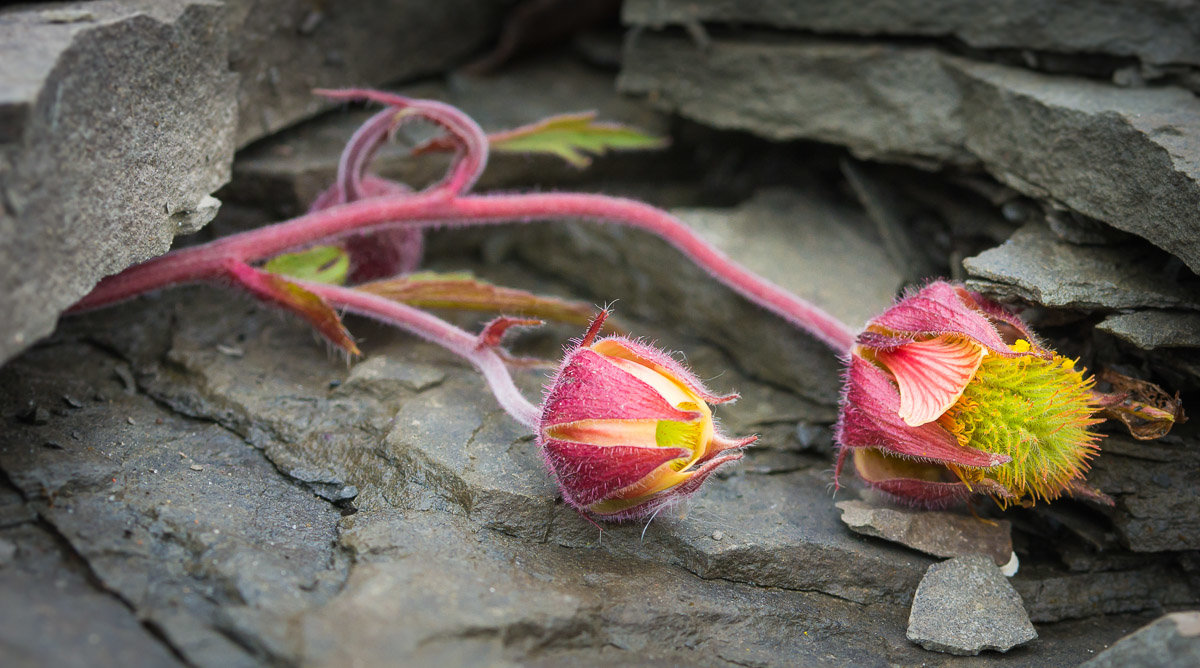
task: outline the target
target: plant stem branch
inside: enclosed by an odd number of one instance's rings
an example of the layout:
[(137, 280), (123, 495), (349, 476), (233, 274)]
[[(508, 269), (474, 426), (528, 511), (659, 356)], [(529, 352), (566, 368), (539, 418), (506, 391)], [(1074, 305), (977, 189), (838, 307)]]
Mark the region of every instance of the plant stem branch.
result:
[(334, 285), (292, 280), (307, 290), (321, 297), (333, 306), (398, 327), (457, 354), (473, 364), (483, 374), (498, 402), (515, 419), (536, 433), (540, 417), (540, 410), (525, 398), (515, 385), (504, 361), (494, 348), (484, 345), (479, 338), (424, 311), (368, 293)]
[(166, 286), (210, 278), (230, 259), (252, 262), (319, 241), (350, 234), (397, 227), (435, 227), (449, 225), (483, 225), (578, 218), (621, 225), (648, 231), (666, 240), (717, 279), (752, 302), (776, 314), (830, 346), (838, 354), (847, 354), (854, 343), (854, 333), (830, 314), (734, 262), (675, 217), (652, 206), (628, 199), (592, 194), (552, 193), (457, 196), (440, 188), (413, 195), (373, 198), (328, 208), (281, 223), (220, 239), (207, 245), (175, 251), (105, 279), (72, 310), (98, 307)]

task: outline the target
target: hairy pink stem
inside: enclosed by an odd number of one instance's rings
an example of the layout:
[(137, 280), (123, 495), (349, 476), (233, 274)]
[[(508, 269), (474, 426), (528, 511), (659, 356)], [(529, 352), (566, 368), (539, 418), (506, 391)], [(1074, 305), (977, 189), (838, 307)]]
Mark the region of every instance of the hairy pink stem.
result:
[(440, 346), (466, 359), (483, 374), (498, 402), (513, 418), (533, 431), (537, 431), (541, 410), (526, 399), (515, 385), (504, 361), (498, 353), (475, 336), (422, 310), (381, 297), (349, 288), (325, 284), (292, 280), (327, 301), (330, 305), (395, 326)]
[(337, 203), (359, 200), (365, 197), (362, 185), (362, 179), (368, 165), (372, 160), (396, 121), (397, 110), (393, 109), (386, 109), (375, 114), (358, 129), (351, 138), (340, 158), (337, 175), (337, 183), (340, 187), (341, 200)]
[[(475, 121), (456, 107), (432, 100), (415, 99), (389, 93), (367, 89), (346, 89), (342, 90), (315, 90), (316, 93), (333, 99), (374, 101), (392, 107), (392, 123), (394, 127), (410, 119), (421, 119), (435, 123), (447, 131), (456, 142), (458, 153), (443, 181), (430, 189), (458, 195), (465, 193), (476, 183), (486, 167), (489, 145), (487, 135)], [(358, 132), (373, 131), (364, 126)], [(367, 125), (374, 122), (373, 117)]]
[(436, 190), (407, 197), (383, 197), (349, 203), (309, 214), (282, 223), (226, 237), (203, 246), (176, 251), (103, 280), (96, 289), (72, 309), (79, 310), (97, 307), (170, 285), (210, 278), (231, 258), (246, 261), (261, 260), (293, 248), (350, 233), (397, 227), (433, 227), (445, 225), (477, 225), (579, 218), (622, 225), (645, 230), (663, 238), (721, 282), (753, 302), (818, 338), (840, 354), (848, 353), (854, 342), (854, 333), (834, 317), (814, 305), (750, 271), (728, 258), (678, 219), (654, 207), (628, 199), (590, 194), (556, 193), (450, 197)]

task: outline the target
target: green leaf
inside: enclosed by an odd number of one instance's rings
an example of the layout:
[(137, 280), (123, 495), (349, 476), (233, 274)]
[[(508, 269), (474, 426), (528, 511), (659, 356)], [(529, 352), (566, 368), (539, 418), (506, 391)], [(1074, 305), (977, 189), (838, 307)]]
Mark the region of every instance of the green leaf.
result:
[(314, 282), (341, 285), (346, 282), (350, 265), (349, 255), (343, 248), (336, 246), (317, 246), (300, 252), (280, 255), (272, 258), (264, 264), (263, 269), (271, 273)]
[(664, 138), (651, 135), (621, 124), (595, 121), (595, 111), (553, 116), (538, 122), (508, 131), (489, 135), (490, 146), (494, 151), (549, 154), (557, 156), (576, 167), (581, 168), (587, 167), (591, 161), (589, 154), (599, 156), (616, 149), (635, 150), (658, 149), (667, 145), (668, 141)]

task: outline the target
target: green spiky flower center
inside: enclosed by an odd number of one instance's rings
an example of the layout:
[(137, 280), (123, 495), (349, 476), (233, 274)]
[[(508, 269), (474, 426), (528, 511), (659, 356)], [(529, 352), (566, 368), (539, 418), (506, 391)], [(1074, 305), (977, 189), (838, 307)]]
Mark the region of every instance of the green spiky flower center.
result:
[(959, 401), (938, 420), (965, 446), (1011, 457), (1011, 463), (985, 469), (952, 468), (968, 485), (986, 478), (1004, 487), (1015, 497), (1009, 501), (1053, 500), (1062, 494), (1073, 480), (1081, 478), (1097, 448), (1097, 435), (1088, 428), (1100, 421), (1094, 417), (1096, 410), (1090, 389), (1094, 381), (1074, 369), (1074, 363), (1055, 354), (1049, 360), (1031, 354), (1016, 357), (986, 356)]

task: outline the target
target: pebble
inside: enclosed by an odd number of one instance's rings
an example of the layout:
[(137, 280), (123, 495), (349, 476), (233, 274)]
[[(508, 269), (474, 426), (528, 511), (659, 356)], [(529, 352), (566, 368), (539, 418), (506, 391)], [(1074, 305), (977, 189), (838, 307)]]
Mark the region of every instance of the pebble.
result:
[(1004, 652), (1037, 638), (1037, 633), (1029, 619), (1021, 598), (990, 557), (982, 555), (970, 555), (931, 565), (919, 584), (911, 607), (907, 638), (928, 650), (958, 655), (976, 655), (985, 650)]

